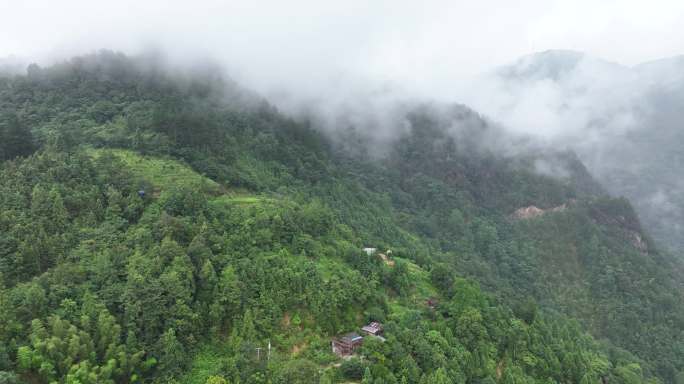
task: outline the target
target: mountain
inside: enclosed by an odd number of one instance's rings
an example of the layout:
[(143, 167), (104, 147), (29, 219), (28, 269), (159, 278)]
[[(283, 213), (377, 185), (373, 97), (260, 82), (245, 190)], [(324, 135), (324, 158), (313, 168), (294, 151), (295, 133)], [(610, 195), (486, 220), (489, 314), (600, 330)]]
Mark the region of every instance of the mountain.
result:
[(682, 56), (658, 60), (630, 67), (604, 61), (579, 52), (567, 51), (547, 51), (524, 57), (508, 66), (499, 69), (489, 77), (504, 96), (497, 102), (478, 106), (485, 112), (504, 124), (522, 127), (538, 127), (537, 132), (556, 145), (566, 147), (577, 153), (593, 175), (613, 194), (627, 197), (634, 203), (649, 232), (664, 248), (676, 253), (684, 246), (684, 199), (681, 193), (684, 165), (680, 149), (683, 142), (681, 123), (684, 117), (684, 60)]
[[(552, 148), (506, 151), (503, 147), (528, 148), (525, 138), (510, 133), (466, 106), (416, 103), (399, 108), (397, 134), (381, 148), (356, 126), (331, 137), (309, 121), (292, 119), (214, 70), (178, 71), (164, 65), (107, 51), (44, 68), (33, 66), (27, 75), (0, 78), (0, 133), (13, 141), (0, 140), (0, 327), (0, 381), (38, 383), (337, 383), (450, 383), (547, 382), (679, 383), (684, 369), (684, 303), (681, 261), (657, 249), (626, 199), (609, 197), (573, 152)], [(341, 359), (331, 351), (331, 341), (372, 321), (383, 324), (383, 338), (367, 336), (353, 357)]]
[(529, 81), (535, 81), (548, 79), (559, 82), (577, 72), (581, 71), (581, 67), (589, 65), (599, 67), (607, 71), (624, 71), (627, 69), (617, 64), (598, 59), (593, 58), (581, 52), (569, 50), (549, 50), (524, 56), (520, 58), (511, 64), (497, 69), (495, 74), (508, 80)]
[(682, 70), (684, 69), (684, 55), (681, 55), (672, 57), (655, 60), (639, 64), (633, 67), (633, 70), (637, 71), (643, 76), (647, 76), (653, 79), (655, 83), (676, 82), (681, 82), (683, 78)]

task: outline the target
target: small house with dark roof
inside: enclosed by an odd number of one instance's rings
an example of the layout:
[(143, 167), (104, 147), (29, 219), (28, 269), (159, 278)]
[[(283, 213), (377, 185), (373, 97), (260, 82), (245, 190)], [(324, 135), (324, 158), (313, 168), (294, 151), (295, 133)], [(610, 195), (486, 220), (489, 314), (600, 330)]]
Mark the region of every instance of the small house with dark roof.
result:
[(334, 339), (331, 341), (332, 352), (341, 357), (351, 355), (357, 351), (361, 346), (363, 342), (363, 337), (358, 334), (354, 332), (349, 333)]

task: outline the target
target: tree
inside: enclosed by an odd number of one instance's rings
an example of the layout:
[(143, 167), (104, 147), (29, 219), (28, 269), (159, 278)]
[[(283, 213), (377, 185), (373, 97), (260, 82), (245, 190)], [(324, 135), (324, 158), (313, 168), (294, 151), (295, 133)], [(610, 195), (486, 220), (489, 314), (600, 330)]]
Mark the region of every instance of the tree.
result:
[(426, 382), (426, 384), (451, 384), (452, 382), (449, 378), (445, 369), (443, 368), (439, 368), (433, 373), (429, 376)]
[(402, 295), (407, 295), (411, 287), (411, 281), (409, 277), (409, 272), (407, 263), (402, 260), (397, 260), (394, 266), (390, 270), (388, 282), (391, 287), (398, 293)]
[(12, 159), (18, 156), (26, 156), (31, 154), (34, 150), (33, 138), (30, 130), (24, 125), (15, 112), (4, 112), (0, 111), (0, 160)]
[(214, 287), (215, 291), (213, 301), (210, 306), (210, 317), (212, 325), (218, 329), (222, 328), (236, 315), (240, 305), (240, 298), (241, 294), (240, 283), (233, 267), (230, 266), (223, 269), (219, 277), (218, 284)]
[(448, 293), (452, 286), (454, 273), (445, 263), (435, 263), (430, 271), (430, 277), (432, 282), (440, 291), (444, 293)]
[(31, 199), (31, 212), (33, 216), (37, 218), (41, 226), (45, 231), (49, 235), (59, 234), (65, 231), (68, 221), (68, 213), (65, 207), (61, 194), (58, 189), (54, 186), (48, 190), (47, 188), (37, 183), (32, 192)]
[(303, 384), (318, 383), (319, 379), (318, 366), (309, 360), (301, 359), (296, 359), (286, 363), (276, 375), (274, 383), (279, 384)]
[(17, 384), (18, 382), (17, 376), (12, 372), (2, 371), (0, 371), (0, 384)]
[(531, 298), (526, 298), (524, 301), (516, 303), (516, 304), (513, 308), (515, 315), (529, 325), (533, 323), (537, 315), (537, 305), (535, 301)]
[(462, 238), (465, 235), (467, 227), (465, 218), (460, 210), (454, 207), (451, 211), (448, 217), (447, 222), (448, 229), (451, 235), (458, 239)]
[(182, 369), (186, 360), (185, 349), (181, 343), (177, 339), (175, 330), (173, 328), (169, 328), (160, 338), (157, 348), (159, 359), (159, 369), (166, 375), (170, 375)]
[(630, 364), (622, 366), (615, 368), (614, 373), (623, 383), (630, 384), (641, 383), (643, 375), (641, 367), (635, 363)]
[(213, 376), (209, 376), (206, 381), (205, 384), (229, 384), (227, 380), (221, 376), (211, 375)]
[(241, 321), (239, 335), (243, 340), (250, 342), (255, 342), (257, 338), (256, 328), (255, 330), (253, 315), (251, 310), (247, 309), (244, 314)]
[(361, 360), (355, 357), (350, 359), (343, 361), (340, 368), (342, 375), (346, 378), (352, 380), (358, 380), (363, 378), (364, 372), (364, 366)]
[[(11, 362), (10, 358), (8, 354), (7, 347), (4, 345), (0, 345), (0, 371), (10, 370), (11, 366)], [(3, 319), (1, 318), (0, 318), (1, 321)], [(0, 332), (2, 332), (1, 328)]]
[(100, 124), (104, 123), (112, 119), (116, 114), (118, 112), (116, 106), (111, 102), (107, 100), (100, 100), (91, 106), (88, 111), (89, 116), (95, 121)]
[(366, 367), (364, 372), (362, 380), (362, 384), (373, 384), (373, 377), (372, 375), (369, 367)]

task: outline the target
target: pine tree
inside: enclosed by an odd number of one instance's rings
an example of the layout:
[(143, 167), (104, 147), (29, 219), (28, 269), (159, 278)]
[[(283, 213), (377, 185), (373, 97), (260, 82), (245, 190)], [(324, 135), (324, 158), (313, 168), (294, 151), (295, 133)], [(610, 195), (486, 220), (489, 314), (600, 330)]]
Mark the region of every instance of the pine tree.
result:
[(0, 160), (12, 159), (18, 156), (26, 156), (32, 153), (34, 149), (33, 138), (29, 129), (23, 125), (16, 113), (11, 112), (7, 113), (0, 113), (4, 117), (0, 122)]
[(186, 361), (185, 350), (182, 344), (177, 339), (175, 330), (173, 328), (169, 328), (161, 337), (157, 348), (159, 356), (159, 369), (163, 372), (170, 374), (176, 372), (181, 368), (184, 361)]
[(226, 379), (220, 376), (212, 375), (213, 376), (209, 376), (206, 381), (205, 384), (229, 384)]
[(369, 367), (366, 367), (364, 373), (362, 380), (362, 384), (373, 384), (373, 378), (370, 370)]
[(440, 368), (430, 375), (428, 381), (426, 381), (430, 384), (450, 384), (451, 382), (444, 368)]

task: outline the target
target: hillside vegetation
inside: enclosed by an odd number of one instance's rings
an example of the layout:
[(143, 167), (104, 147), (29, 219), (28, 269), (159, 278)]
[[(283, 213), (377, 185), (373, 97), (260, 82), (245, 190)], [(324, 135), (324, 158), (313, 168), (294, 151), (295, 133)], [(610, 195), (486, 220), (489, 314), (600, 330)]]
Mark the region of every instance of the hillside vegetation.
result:
[[(504, 121), (515, 121), (516, 111), (526, 117), (531, 104), (541, 113), (560, 127), (553, 127), (568, 136), (559, 136), (559, 145), (567, 146), (576, 151), (591, 171), (611, 193), (628, 197), (659, 246), (681, 256), (681, 250), (684, 246), (684, 198), (682, 142), (684, 138), (681, 122), (684, 118), (684, 56), (677, 56), (644, 63), (630, 67), (606, 61), (581, 52), (558, 50), (551, 50), (524, 56), (514, 63), (498, 69), (492, 80), (502, 88), (498, 95), (507, 99), (498, 108), (483, 107)], [(548, 96), (541, 98), (535, 90), (546, 89)]]
[[(0, 110), (2, 130), (0, 181), (0, 383), (422, 383), (684, 383), (684, 315), (681, 264), (656, 250), (627, 201), (607, 197), (572, 153), (547, 151), (510, 158), (478, 144), (496, 129), (464, 106), (416, 105), (405, 113), (410, 129), (396, 138), (380, 158), (352, 154), (304, 121), (296, 121), (215, 73), (178, 73), (142, 59), (106, 52), (43, 68), (31, 65), (26, 76), (0, 76)], [(358, 329), (371, 320), (383, 323), (385, 340), (367, 337), (355, 357), (342, 360), (330, 351), (331, 337)], [(553, 208), (566, 203), (566, 208), (528, 219), (516, 219), (512, 213), (523, 207)], [(552, 178), (536, 171), (540, 161), (568, 170), (563, 178)], [(375, 247), (387, 256), (363, 252), (364, 247)]]

